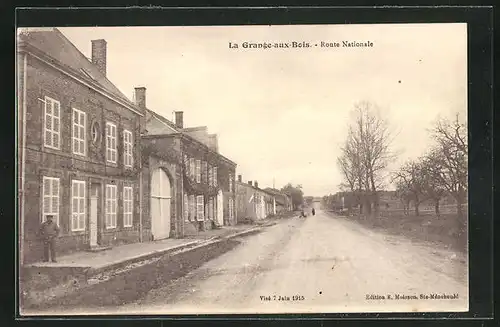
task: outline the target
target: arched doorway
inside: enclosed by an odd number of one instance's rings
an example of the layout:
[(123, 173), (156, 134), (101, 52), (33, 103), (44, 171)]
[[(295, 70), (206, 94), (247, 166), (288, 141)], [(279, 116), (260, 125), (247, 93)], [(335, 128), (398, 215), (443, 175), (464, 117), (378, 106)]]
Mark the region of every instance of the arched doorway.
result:
[(224, 208), (223, 195), (222, 190), (219, 190), (217, 196), (217, 204), (216, 217), (218, 225), (222, 226), (224, 225), (223, 214), (223, 206)]
[(170, 229), (171, 213), (170, 209), (171, 201), (171, 184), (169, 178), (163, 169), (159, 168), (153, 171), (151, 182), (151, 230), (154, 240), (164, 239), (170, 237)]

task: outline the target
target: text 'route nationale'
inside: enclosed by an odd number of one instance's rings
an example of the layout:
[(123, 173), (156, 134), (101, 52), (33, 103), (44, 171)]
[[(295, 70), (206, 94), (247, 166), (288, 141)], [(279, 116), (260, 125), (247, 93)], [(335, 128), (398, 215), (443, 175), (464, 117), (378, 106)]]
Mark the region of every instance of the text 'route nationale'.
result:
[(243, 42), (239, 43), (229, 42), (228, 47), (231, 49), (284, 49), (288, 48), (292, 49), (303, 48), (370, 48), (374, 47), (374, 43), (371, 41), (334, 41), (330, 42), (324, 41), (313, 43), (302, 41), (301, 42), (295, 41), (290, 42)]

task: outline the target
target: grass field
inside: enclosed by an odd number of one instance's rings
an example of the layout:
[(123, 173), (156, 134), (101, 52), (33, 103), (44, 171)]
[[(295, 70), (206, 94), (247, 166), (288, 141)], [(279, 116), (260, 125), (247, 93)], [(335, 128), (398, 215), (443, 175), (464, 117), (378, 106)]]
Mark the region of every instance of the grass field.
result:
[(349, 219), (355, 220), (368, 227), (376, 229), (380, 229), (392, 234), (403, 235), (413, 240), (418, 241), (431, 242), (446, 248), (466, 253), (468, 240), (467, 223), (459, 221), (457, 214), (449, 211), (444, 212), (438, 217), (432, 211), (422, 211), (418, 217), (413, 211), (408, 215), (404, 215), (403, 210), (391, 211), (381, 211), (377, 217), (367, 217), (362, 215), (350, 216)]

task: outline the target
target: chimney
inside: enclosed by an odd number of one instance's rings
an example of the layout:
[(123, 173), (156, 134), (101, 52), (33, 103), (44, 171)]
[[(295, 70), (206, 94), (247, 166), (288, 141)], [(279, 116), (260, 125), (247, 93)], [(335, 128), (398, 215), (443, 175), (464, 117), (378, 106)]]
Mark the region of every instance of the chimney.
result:
[(258, 187), (258, 182), (256, 181), (254, 181), (254, 185), (257, 189)]
[(242, 176), (240, 173), (238, 176), (238, 182), (240, 182), (241, 184), (242, 180)]
[(217, 134), (210, 134), (209, 137), (209, 142), (211, 146), (212, 150), (215, 150), (213, 151), (218, 152), (218, 143)]
[(252, 181), (248, 181), (248, 185), (252, 186)]
[(134, 99), (135, 97), (135, 104), (142, 109), (145, 109), (146, 107), (146, 88), (144, 87), (136, 87), (135, 90)]
[(101, 73), (106, 76), (106, 71), (107, 43), (104, 39), (101, 39), (97, 40), (93, 40), (91, 41), (92, 47), (92, 57), (91, 59), (93, 64), (95, 64), (98, 68)]
[(177, 128), (183, 129), (183, 111), (175, 111), (175, 124)]

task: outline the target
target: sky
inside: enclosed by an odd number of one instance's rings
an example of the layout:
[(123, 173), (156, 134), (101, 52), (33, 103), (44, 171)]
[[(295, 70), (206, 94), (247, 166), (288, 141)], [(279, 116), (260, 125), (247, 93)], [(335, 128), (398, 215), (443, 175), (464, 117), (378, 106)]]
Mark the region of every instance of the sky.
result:
[[(324, 25), (264, 26), (130, 27), (59, 28), (87, 57), (91, 58), (91, 39), (107, 40), (107, 78), (132, 100), (134, 87), (146, 86), (147, 108), (173, 120), (173, 111), (184, 111), (184, 127), (208, 126), (208, 133), (218, 133), (220, 153), (237, 163), (237, 174), (241, 174), (244, 181), (258, 181), (260, 187), (281, 187), (287, 183), (301, 184), (305, 195), (321, 196), (339, 191), (342, 176), (336, 162), (353, 116), (349, 115), (355, 103), (368, 100), (379, 107), (380, 115), (388, 121), (396, 136), (391, 147), (400, 155), (387, 169), (396, 169), (407, 160), (423, 154), (432, 145), (428, 129), (438, 117), (449, 117), (458, 112), (466, 116), (467, 104), (467, 43), (466, 24)], [(242, 47), (243, 42), (264, 43), (309, 42), (310, 48), (292, 48), (252, 49)], [(321, 42), (371, 41), (373, 48), (321, 47)], [(229, 48), (229, 42), (239, 44), (239, 49)]]

